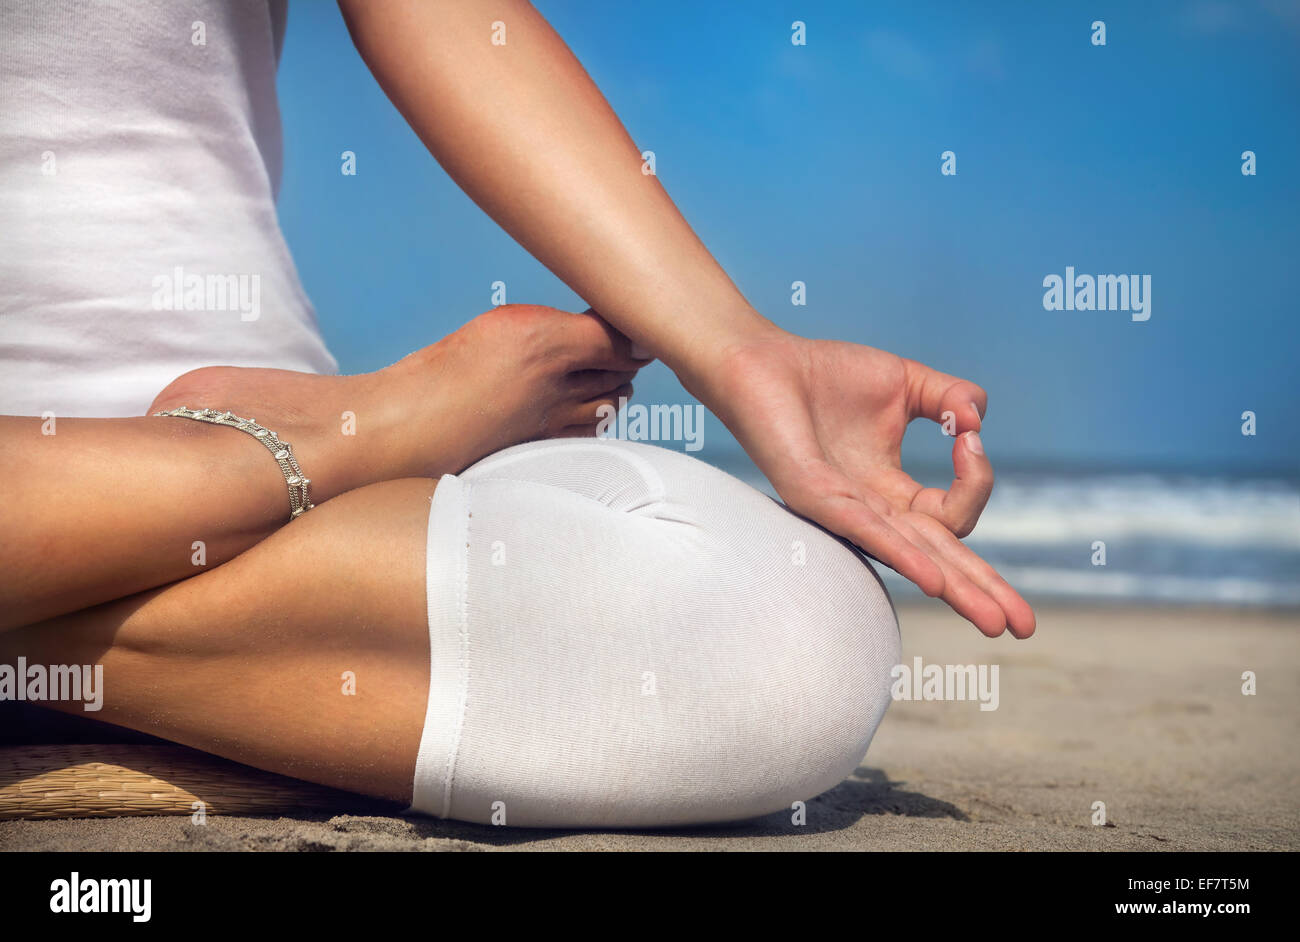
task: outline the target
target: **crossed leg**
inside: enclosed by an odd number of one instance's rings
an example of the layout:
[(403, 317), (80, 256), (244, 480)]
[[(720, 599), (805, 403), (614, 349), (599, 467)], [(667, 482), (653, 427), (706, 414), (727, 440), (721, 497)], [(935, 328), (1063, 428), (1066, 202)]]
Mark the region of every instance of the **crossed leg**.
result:
[[(326, 785), (404, 802), (409, 800), (429, 689), (429, 645), (425, 597), (425, 544), (429, 505), (437, 482), (427, 479), (405, 479), (367, 486), (332, 499), (225, 564), (169, 586), (0, 634), (0, 664), (24, 656), (29, 664), (102, 664), (104, 671), (103, 709), (91, 716), (271, 771)], [(49, 703), (67, 712), (82, 712), (81, 702)], [(355, 694), (344, 694), (347, 671), (355, 676)]]
[(898, 656), (898, 629), (888, 597), (871, 570), (850, 548), (737, 480), (684, 455), (633, 443), (563, 440), (531, 443), (496, 453), (455, 477), (398, 480), (357, 489), (327, 502), (234, 559), (183, 582), (0, 635), (0, 662), (103, 665), (104, 693), (100, 718), (273, 772), (406, 803), (427, 813), (482, 823), (508, 807), (510, 824), (528, 826), (664, 826), (750, 818), (811, 798), (838, 782), (859, 762), (889, 702), (889, 673)]

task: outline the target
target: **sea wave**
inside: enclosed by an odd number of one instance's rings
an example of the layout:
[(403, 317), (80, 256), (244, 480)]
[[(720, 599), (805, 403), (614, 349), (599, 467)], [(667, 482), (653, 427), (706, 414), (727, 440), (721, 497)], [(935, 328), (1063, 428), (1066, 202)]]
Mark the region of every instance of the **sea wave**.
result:
[(1033, 478), (1021, 474), (999, 482), (975, 532), (980, 542), (1028, 545), (1056, 545), (1086, 541), (1161, 540), (1206, 547), (1233, 548), (1250, 547), (1300, 551), (1300, 490), (1287, 482), (1220, 479), (1203, 480), (1149, 475), (1112, 475), (1081, 478)]
[[(1123, 572), (1095, 569), (998, 565), (999, 572), (1009, 583), (1028, 598), (1080, 601), (1137, 602), (1166, 604), (1288, 608), (1300, 607), (1300, 585), (1262, 578), (1183, 576), (1178, 575)], [(913, 585), (891, 571), (881, 573), (891, 594), (907, 597), (922, 595)]]

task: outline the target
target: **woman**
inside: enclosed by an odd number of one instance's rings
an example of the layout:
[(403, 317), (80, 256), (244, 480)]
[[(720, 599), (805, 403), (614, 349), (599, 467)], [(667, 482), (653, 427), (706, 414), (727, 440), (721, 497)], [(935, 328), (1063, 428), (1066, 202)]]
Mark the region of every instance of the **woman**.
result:
[[(888, 702), (889, 670), (898, 658), (898, 630), (886, 592), (849, 541), (950, 605), (987, 634), (1031, 635), (1035, 618), (1023, 599), (962, 543), (990, 495), (993, 471), (977, 437), (987, 400), (978, 386), (869, 347), (794, 337), (755, 312), (690, 230), (579, 63), (525, 0), (498, 3), (341, 0), (356, 45), (382, 86), (444, 168), (485, 211), (601, 313), (505, 306), (375, 374), (337, 377), (274, 220), (280, 135), (272, 82), (286, 15), (283, 0), (149, 2), (90, 7), (53, 2), (0, 12), (6, 98), (3, 205), (0, 444), (6, 517), (0, 555), (0, 663), (104, 665), (103, 719), (280, 773), (410, 803), (418, 811), (472, 821), (555, 826), (669, 825), (752, 817), (810, 797), (838, 782), (860, 759)], [(603, 407), (626, 395), (645, 354), (660, 358), (733, 432), (791, 509), (684, 455), (626, 442), (589, 440)], [(950, 414), (956, 426), (950, 489), (922, 488), (901, 470), (898, 451), (907, 422)]]

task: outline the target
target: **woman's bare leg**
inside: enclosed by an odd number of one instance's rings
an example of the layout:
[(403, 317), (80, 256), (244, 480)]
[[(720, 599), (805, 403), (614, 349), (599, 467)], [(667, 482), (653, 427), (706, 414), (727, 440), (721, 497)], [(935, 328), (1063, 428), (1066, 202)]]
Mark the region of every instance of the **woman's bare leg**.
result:
[[(214, 409), (257, 420), (290, 444), (311, 482), (311, 497), (317, 505), (352, 489), (382, 481), (455, 472), (494, 451), (528, 439), (594, 434), (603, 406), (617, 407), (643, 361), (630, 357), (628, 342), (593, 313), (581, 315), (530, 305), (508, 305), (484, 313), (451, 335), (374, 374), (323, 376), (274, 369), (210, 367), (186, 373), (160, 392), (149, 412), (182, 406)], [(5, 509), (0, 544), (0, 632), (159, 587), (230, 559), (289, 522), (288, 486), (273, 459), (253, 437), (237, 430), (174, 418), (43, 418), (0, 415), (0, 505)]]
[[(406, 479), (367, 486), (334, 499), (225, 564), (179, 583), (1, 634), (0, 663), (14, 664), (21, 655), (31, 664), (103, 664), (103, 709), (91, 716), (271, 771), (384, 798), (409, 802), (429, 689), (429, 647), (425, 592), (425, 541), (433, 479)], [(81, 702), (49, 704), (70, 713), (83, 711)], [(345, 694), (345, 671), (355, 676), (355, 694)]]

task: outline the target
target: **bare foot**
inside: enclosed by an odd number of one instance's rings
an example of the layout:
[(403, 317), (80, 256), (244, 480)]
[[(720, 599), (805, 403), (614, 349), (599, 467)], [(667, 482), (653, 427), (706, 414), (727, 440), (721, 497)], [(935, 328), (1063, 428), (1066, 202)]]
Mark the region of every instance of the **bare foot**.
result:
[(434, 477), (456, 472), (493, 451), (532, 439), (594, 434), (602, 405), (618, 406), (620, 396), (631, 396), (631, 380), (647, 360), (632, 357), (629, 340), (593, 313), (575, 314), (541, 306), (507, 305), (484, 313), (447, 337), (378, 372), (353, 376), (326, 376), (262, 368), (210, 367), (188, 372), (169, 384), (152, 403), (149, 414), (179, 406), (217, 409), (257, 420), (290, 444), (312, 481), (313, 500), (320, 501), (364, 484), (410, 476)]

